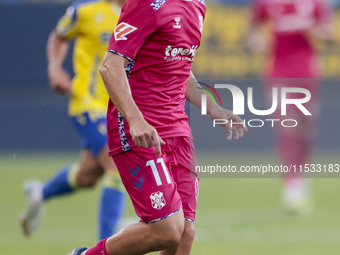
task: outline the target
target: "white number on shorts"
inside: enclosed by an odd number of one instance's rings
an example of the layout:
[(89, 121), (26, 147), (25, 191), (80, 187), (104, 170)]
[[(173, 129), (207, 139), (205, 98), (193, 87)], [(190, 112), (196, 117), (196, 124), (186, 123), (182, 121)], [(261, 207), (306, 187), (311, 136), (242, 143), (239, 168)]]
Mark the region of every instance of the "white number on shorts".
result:
[[(162, 185), (162, 181), (161, 181), (159, 173), (154, 160), (150, 160), (146, 162), (146, 166), (150, 166), (152, 170), (157, 186), (158, 186)], [(163, 160), (163, 158), (159, 158), (158, 160), (157, 158), (157, 163), (160, 163), (161, 165), (165, 176), (168, 184), (172, 183), (166, 166)]]

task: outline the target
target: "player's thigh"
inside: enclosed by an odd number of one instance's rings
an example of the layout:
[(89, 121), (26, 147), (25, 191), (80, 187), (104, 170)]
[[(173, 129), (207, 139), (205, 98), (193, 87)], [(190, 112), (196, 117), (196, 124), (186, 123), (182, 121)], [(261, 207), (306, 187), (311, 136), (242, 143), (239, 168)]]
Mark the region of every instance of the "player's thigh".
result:
[(199, 184), (199, 180), (198, 175), (195, 169), (197, 164), (195, 149), (193, 139), (188, 137), (181, 137), (177, 138), (176, 157), (176, 167), (172, 168), (173, 177), (177, 185), (177, 190), (181, 198), (182, 203), (183, 207), (183, 211), (185, 219), (194, 223), (196, 211), (198, 198)]
[(158, 157), (153, 146), (152, 148), (134, 148), (129, 151), (119, 154), (113, 157), (121, 177), (123, 183), (131, 199), (136, 212), (143, 222), (154, 222), (168, 217), (179, 211), (182, 205), (171, 171), (169, 171), (169, 165), (166, 165), (168, 155), (164, 153)]
[(99, 164), (104, 170), (105, 171), (118, 171), (116, 166), (112, 158), (108, 156), (108, 148), (107, 146), (103, 148), (98, 155), (97, 158), (96, 158)]
[(97, 181), (103, 174), (104, 172), (103, 168), (99, 165), (98, 161), (93, 157), (89, 149), (86, 148), (81, 151), (81, 153), (79, 161), (79, 168), (76, 174), (76, 178), (77, 182), (80, 186), (86, 187), (90, 187), (94, 185)]
[(97, 160), (92, 156), (91, 152), (88, 148), (84, 148), (86, 149), (81, 150), (81, 152), (79, 160), (79, 168), (80, 168), (79, 172), (80, 172), (84, 175), (91, 175), (91, 174), (95, 175), (99, 175), (103, 173), (103, 169), (99, 164)]

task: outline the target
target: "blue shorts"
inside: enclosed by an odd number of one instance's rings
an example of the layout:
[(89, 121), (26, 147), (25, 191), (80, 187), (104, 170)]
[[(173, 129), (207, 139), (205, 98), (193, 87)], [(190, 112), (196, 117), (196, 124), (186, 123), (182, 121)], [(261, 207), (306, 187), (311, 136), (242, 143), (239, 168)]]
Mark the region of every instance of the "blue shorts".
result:
[(87, 148), (90, 150), (93, 157), (97, 157), (103, 148), (107, 146), (107, 122), (106, 117), (102, 116), (98, 118), (90, 117), (91, 114), (87, 113), (80, 114), (72, 117), (71, 116), (71, 120), (76, 130), (80, 133), (82, 138), (81, 143), (81, 148)]

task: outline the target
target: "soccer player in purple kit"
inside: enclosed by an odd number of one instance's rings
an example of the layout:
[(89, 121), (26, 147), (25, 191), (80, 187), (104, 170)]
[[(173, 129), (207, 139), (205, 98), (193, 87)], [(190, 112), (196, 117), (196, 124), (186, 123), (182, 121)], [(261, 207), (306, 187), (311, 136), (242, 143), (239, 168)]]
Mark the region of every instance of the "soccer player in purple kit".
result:
[[(284, 165), (305, 166), (312, 158), (316, 142), (317, 124), (320, 106), (321, 86), (320, 78), (322, 73), (319, 64), (317, 51), (314, 44), (319, 41), (323, 41), (329, 44), (334, 43), (334, 34), (332, 30), (333, 12), (331, 5), (325, 0), (279, 0), (275, 1), (267, 0), (253, 0), (251, 8), (251, 15), (248, 46), (255, 51), (267, 46), (269, 54), (264, 76), (266, 80), (264, 86), (265, 93), (270, 99), (273, 87), (281, 88), (288, 87), (306, 88), (311, 94), (311, 100), (304, 105), (312, 112), (312, 116), (307, 116), (294, 106), (287, 107), (287, 118), (294, 119), (300, 124), (295, 128), (285, 128), (281, 127), (276, 129), (276, 147), (280, 160)], [(311, 213), (312, 203), (310, 181), (302, 174), (293, 172), (284, 175), (282, 194), (282, 203), (286, 212), (303, 215)], [(270, 31), (271, 41), (267, 40), (261, 28), (270, 24)], [(300, 94), (290, 93), (289, 98), (300, 98)], [(278, 114), (274, 113), (275, 118), (279, 118)]]
[[(72, 250), (68, 255), (104, 255), (143, 254), (154, 251), (161, 251), (160, 254), (190, 254), (195, 232), (194, 225), (198, 194), (198, 177), (195, 171), (196, 159), (192, 136), (184, 106), (186, 100), (200, 108), (203, 91), (198, 89), (199, 85), (191, 72), (191, 64), (196, 51), (200, 44), (206, 7), (203, 0), (144, 0), (128, 0), (122, 8), (120, 19), (112, 37), (101, 68), (101, 74), (110, 98), (107, 117), (109, 154), (115, 161), (124, 185), (130, 196), (137, 215), (141, 218), (141, 222), (127, 226), (116, 234), (99, 242), (92, 248), (83, 247)], [(211, 119), (227, 119), (237, 123), (243, 123), (241, 119), (233, 113), (214, 104), (210, 98), (207, 103), (208, 114)], [(227, 132), (227, 139), (231, 140), (233, 131), (236, 140), (242, 137), (247, 128), (243, 124), (223, 125)]]

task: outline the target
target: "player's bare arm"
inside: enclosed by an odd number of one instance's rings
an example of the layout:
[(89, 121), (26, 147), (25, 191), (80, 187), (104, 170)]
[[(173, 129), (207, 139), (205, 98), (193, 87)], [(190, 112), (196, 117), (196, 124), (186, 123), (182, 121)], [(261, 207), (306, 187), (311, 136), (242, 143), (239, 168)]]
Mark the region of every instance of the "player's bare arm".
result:
[(100, 72), (109, 96), (113, 103), (129, 124), (130, 129), (130, 133), (137, 147), (143, 146), (145, 148), (155, 146), (157, 155), (161, 155), (161, 145), (166, 144), (159, 136), (155, 128), (148, 124), (133, 99), (124, 68), (129, 62), (125, 57), (109, 52), (105, 55)]
[(335, 44), (336, 42), (336, 38), (332, 24), (334, 24), (332, 20), (328, 22), (321, 22), (316, 24), (310, 28), (306, 30), (306, 34), (310, 41), (322, 41), (329, 44)]
[[(243, 123), (242, 119), (238, 115), (234, 115), (232, 111), (222, 108), (214, 103), (214, 101), (209, 97), (207, 97), (207, 112), (208, 116), (212, 119), (228, 119), (228, 124), (219, 125), (226, 129), (227, 133), (227, 139), (230, 140), (232, 139), (232, 132), (234, 132), (234, 139), (237, 140), (243, 137), (243, 133), (248, 131), (245, 125), (241, 124), (236, 124), (230, 125), (231, 121), (234, 123)], [(187, 100), (192, 104), (201, 109), (201, 95), (206, 92), (196, 88), (201, 86), (197, 82), (192, 72), (191, 71), (188, 81), (186, 85), (186, 90), (185, 95)]]
[(70, 76), (67, 71), (63, 67), (63, 63), (68, 53), (69, 46), (69, 42), (61, 37), (57, 34), (56, 30), (51, 32), (47, 44), (48, 73), (48, 76), (51, 88), (59, 95), (64, 95), (69, 93), (71, 89), (71, 80)]
[(251, 3), (250, 9), (249, 26), (246, 32), (245, 37), (247, 44), (248, 49), (253, 52), (260, 52), (268, 48), (269, 41), (267, 37), (267, 33), (264, 31), (268, 29), (268, 24), (267, 19), (262, 17), (263, 14), (261, 10), (261, 5), (259, 5), (260, 1), (254, 0)]

